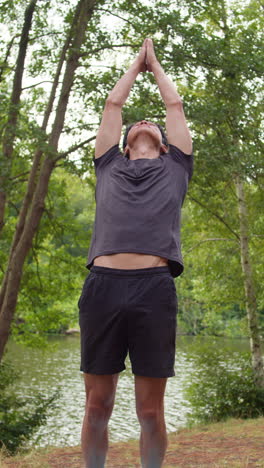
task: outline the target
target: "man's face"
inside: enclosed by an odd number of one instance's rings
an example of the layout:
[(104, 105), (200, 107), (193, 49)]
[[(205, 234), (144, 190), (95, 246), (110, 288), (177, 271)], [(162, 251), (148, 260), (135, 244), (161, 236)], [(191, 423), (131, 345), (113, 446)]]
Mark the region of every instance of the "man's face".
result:
[(156, 124), (153, 123), (145, 120), (143, 120), (134, 124), (129, 131), (128, 135), (127, 136), (127, 145), (131, 146), (132, 148), (133, 144), (139, 135), (145, 135), (143, 134), (150, 136), (154, 141), (154, 143), (161, 146), (162, 144), (162, 135), (159, 128), (158, 128)]

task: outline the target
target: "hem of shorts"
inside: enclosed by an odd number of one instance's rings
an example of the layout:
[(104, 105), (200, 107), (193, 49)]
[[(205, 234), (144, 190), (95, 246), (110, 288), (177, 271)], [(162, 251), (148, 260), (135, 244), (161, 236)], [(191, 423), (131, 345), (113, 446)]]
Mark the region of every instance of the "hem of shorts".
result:
[(80, 370), (81, 372), (89, 374), (100, 375), (111, 375), (122, 372), (123, 371), (126, 369), (126, 366), (122, 365), (124, 366), (119, 366), (118, 368), (110, 369), (112, 370), (107, 369), (101, 370), (103, 369), (97, 370), (93, 369), (95, 368), (89, 369), (84, 369), (81, 365)]
[(132, 369), (132, 373), (136, 376), (144, 377), (157, 378), (167, 378), (174, 377), (175, 375), (175, 371), (170, 369), (167, 371), (162, 371), (164, 372), (159, 371), (155, 372), (156, 371), (151, 372), (147, 371), (137, 371)]

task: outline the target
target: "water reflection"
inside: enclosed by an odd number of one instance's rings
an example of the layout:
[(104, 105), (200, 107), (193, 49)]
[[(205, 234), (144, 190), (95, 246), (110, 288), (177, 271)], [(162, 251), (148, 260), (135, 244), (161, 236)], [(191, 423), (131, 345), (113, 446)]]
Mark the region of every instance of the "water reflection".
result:
[[(33, 446), (74, 446), (80, 444), (80, 435), (82, 419), (84, 411), (85, 397), (82, 375), (79, 371), (79, 337), (58, 337), (51, 340), (47, 350), (33, 350), (11, 343), (8, 350), (7, 356), (13, 363), (16, 369), (21, 369), (21, 375), (17, 393), (24, 396), (31, 396), (39, 392), (45, 395), (50, 395), (59, 387), (61, 392), (57, 407), (49, 416), (47, 424), (40, 429), (32, 441)], [(191, 410), (183, 397), (183, 382), (192, 378), (192, 362), (188, 353), (189, 345), (195, 343), (195, 337), (178, 337), (176, 359), (176, 377), (168, 379), (165, 398), (165, 413), (168, 432), (174, 431), (186, 424), (187, 413)], [(127, 370), (120, 374), (116, 396), (116, 401), (109, 427), (110, 441), (126, 440), (139, 437), (139, 427), (135, 411), (134, 380), (129, 360), (126, 361)], [(240, 351), (248, 350), (248, 340), (212, 340), (212, 345), (219, 346), (224, 345), (230, 347), (230, 351)]]

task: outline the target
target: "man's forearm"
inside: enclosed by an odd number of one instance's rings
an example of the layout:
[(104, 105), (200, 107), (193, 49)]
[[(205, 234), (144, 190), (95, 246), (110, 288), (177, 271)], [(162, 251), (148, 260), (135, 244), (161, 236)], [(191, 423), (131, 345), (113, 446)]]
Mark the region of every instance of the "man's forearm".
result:
[(172, 105), (182, 104), (182, 101), (178, 93), (174, 84), (165, 73), (163, 69), (158, 61), (152, 64), (152, 70), (159, 88), (161, 96), (165, 104), (166, 108)]
[(130, 91), (140, 70), (139, 66), (135, 61), (127, 71), (116, 84), (112, 90), (109, 94), (107, 99), (107, 103), (114, 104), (114, 105), (122, 107), (125, 103), (128, 97)]

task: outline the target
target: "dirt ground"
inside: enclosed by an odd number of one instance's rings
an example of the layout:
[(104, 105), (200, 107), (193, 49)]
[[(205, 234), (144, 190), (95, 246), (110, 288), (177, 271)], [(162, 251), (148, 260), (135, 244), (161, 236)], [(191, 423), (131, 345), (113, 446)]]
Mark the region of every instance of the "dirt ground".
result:
[[(264, 467), (264, 417), (253, 420), (230, 420), (224, 423), (220, 423), (189, 429), (185, 429), (169, 435), (169, 443), (163, 468), (187, 468), (191, 467), (202, 468), (239, 468)], [(80, 447), (68, 448), (37, 450), (21, 457), (9, 458), (0, 458), (0, 468), (82, 468)], [(110, 444), (107, 460), (106, 468), (140, 468), (138, 441)]]

